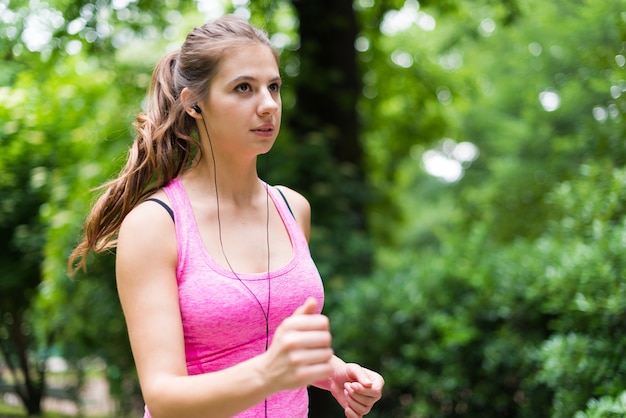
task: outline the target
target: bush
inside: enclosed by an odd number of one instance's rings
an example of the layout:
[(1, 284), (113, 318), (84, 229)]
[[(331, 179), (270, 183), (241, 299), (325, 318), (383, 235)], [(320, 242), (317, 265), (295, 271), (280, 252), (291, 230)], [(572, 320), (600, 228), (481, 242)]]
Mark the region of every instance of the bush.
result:
[[(336, 348), (348, 358), (381, 370), (387, 381), (385, 398), (378, 409), (379, 416), (416, 417), (456, 416), (571, 417), (596, 397), (617, 397), (624, 389), (626, 335), (623, 325), (626, 314), (626, 285), (623, 280), (625, 268), (626, 221), (623, 205), (626, 170), (600, 166), (584, 168), (574, 180), (560, 184), (547, 198), (551, 219), (543, 235), (537, 239), (520, 239), (505, 245), (492, 242), (487, 224), (475, 224), (469, 237), (457, 238), (452, 234), (439, 249), (416, 253), (409, 250), (396, 253), (396, 268), (391, 271), (381, 268), (373, 277), (359, 281), (337, 293), (334, 305), (342, 307), (332, 314)], [(598, 413), (600, 406), (588, 404), (588, 413)]]

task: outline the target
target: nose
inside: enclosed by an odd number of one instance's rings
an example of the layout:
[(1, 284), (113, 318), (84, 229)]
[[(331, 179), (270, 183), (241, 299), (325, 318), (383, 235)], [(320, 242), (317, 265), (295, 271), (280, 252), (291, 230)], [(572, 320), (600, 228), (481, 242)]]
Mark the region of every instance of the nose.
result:
[(270, 91), (264, 89), (261, 93), (258, 108), (258, 115), (266, 115), (274, 113), (280, 108), (280, 97), (279, 93), (273, 93)]

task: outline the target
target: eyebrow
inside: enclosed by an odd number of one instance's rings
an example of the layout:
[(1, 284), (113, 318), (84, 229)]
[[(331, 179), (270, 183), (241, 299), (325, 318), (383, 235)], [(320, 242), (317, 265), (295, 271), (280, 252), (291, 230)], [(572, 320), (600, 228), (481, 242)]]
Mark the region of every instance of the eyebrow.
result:
[[(251, 81), (256, 82), (259, 80), (256, 78), (251, 76), (247, 76), (243, 75), (245, 76), (239, 76), (230, 81), (231, 85), (232, 84), (244, 81)], [(282, 77), (281, 79), (280, 75), (269, 80), (271, 82), (282, 82)]]

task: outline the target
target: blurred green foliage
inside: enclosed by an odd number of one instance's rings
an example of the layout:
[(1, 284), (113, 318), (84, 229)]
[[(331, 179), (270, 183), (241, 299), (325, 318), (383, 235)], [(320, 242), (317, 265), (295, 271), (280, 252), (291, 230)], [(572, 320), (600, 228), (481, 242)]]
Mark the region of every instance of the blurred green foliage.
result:
[[(435, 37), (416, 28), (386, 39), (392, 61), (376, 61), (393, 67), (393, 51), (406, 51), (415, 62), (407, 68), (395, 68), (393, 77), (374, 77), (377, 96), (366, 104), (373, 128), (364, 134), (374, 180), (389, 198), (370, 212), (377, 241), (377, 270), (372, 277), (355, 282), (335, 295), (337, 308), (332, 314), (336, 342), (352, 358), (384, 371), (389, 387), (381, 409), (372, 415), (384, 417), (495, 416), (540, 417), (619, 416), (624, 383), (626, 343), (623, 322), (625, 317), (624, 198), (624, 80), (625, 2), (544, 2), (520, 1), (514, 18), (498, 5), (478, 7), (478, 2), (464, 2), (454, 14), (438, 17)], [(437, 181), (417, 170), (427, 150), (434, 149), (454, 160), (448, 139), (475, 144), (481, 153), (456, 182)]]
[[(385, 395), (370, 417), (615, 417), (625, 415), (626, 318), (626, 198), (625, 183), (626, 1), (620, 0), (396, 1), (356, 0), (353, 7), (360, 28), (355, 42), (362, 90), (358, 110), (362, 168), (336, 164), (332, 128), (302, 134), (288, 121), (270, 158), (270, 182), (303, 187), (313, 204), (314, 225), (311, 246), (327, 284), (327, 311), (333, 325), (336, 351), (344, 358), (381, 371), (387, 381)], [(91, 259), (89, 272), (72, 281), (65, 276), (65, 263), (94, 195), (90, 190), (119, 171), (132, 134), (129, 128), (147, 87), (151, 67), (190, 27), (201, 23), (208, 3), (183, 4), (176, 1), (102, 2), (27, 2), (0, 0), (0, 228), (3, 237), (0, 258), (0, 345), (16, 360), (11, 334), (18, 321), (30, 347), (31, 371), (51, 353), (63, 354), (79, 377), (84, 357), (103, 357), (121, 410), (131, 410), (138, 390), (115, 288), (111, 253)], [(308, 74), (299, 57), (298, 19), (291, 2), (266, 0), (226, 7), (249, 13), (253, 22), (283, 36), (282, 65), (285, 81), (285, 118), (300, 118), (295, 86), (333, 73)], [(32, 15), (44, 16), (52, 36), (43, 44), (21, 37)], [(356, 230), (359, 214), (349, 215), (355, 202), (364, 207), (368, 225)], [(438, 161), (457, 175), (442, 179), (430, 164)], [(463, 157), (461, 144), (473, 144), (474, 155)], [(375, 258), (371, 272), (363, 268), (372, 250)]]

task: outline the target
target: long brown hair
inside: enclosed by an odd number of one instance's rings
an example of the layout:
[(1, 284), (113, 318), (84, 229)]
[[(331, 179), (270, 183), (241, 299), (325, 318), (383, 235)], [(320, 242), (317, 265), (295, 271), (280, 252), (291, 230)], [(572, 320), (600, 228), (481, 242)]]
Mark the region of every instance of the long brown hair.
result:
[[(230, 14), (192, 30), (188, 35), (180, 50), (167, 53), (154, 68), (144, 112), (138, 114), (133, 125), (137, 132), (129, 152), (127, 161), (117, 178), (99, 187), (105, 190), (93, 207), (85, 222), (83, 239), (72, 252), (68, 261), (68, 272), (72, 275), (80, 269), (86, 269), (86, 257), (90, 251), (101, 252), (115, 246), (117, 233), (125, 216), (140, 202), (183, 172), (200, 148), (195, 134), (197, 129), (196, 121), (185, 110), (208, 96), (211, 81), (219, 69), (219, 65), (225, 51), (229, 48), (252, 42), (259, 42), (269, 47), (278, 61), (278, 57), (265, 33), (246, 22)], [(191, 92), (183, 103), (181, 92), (185, 87)]]

